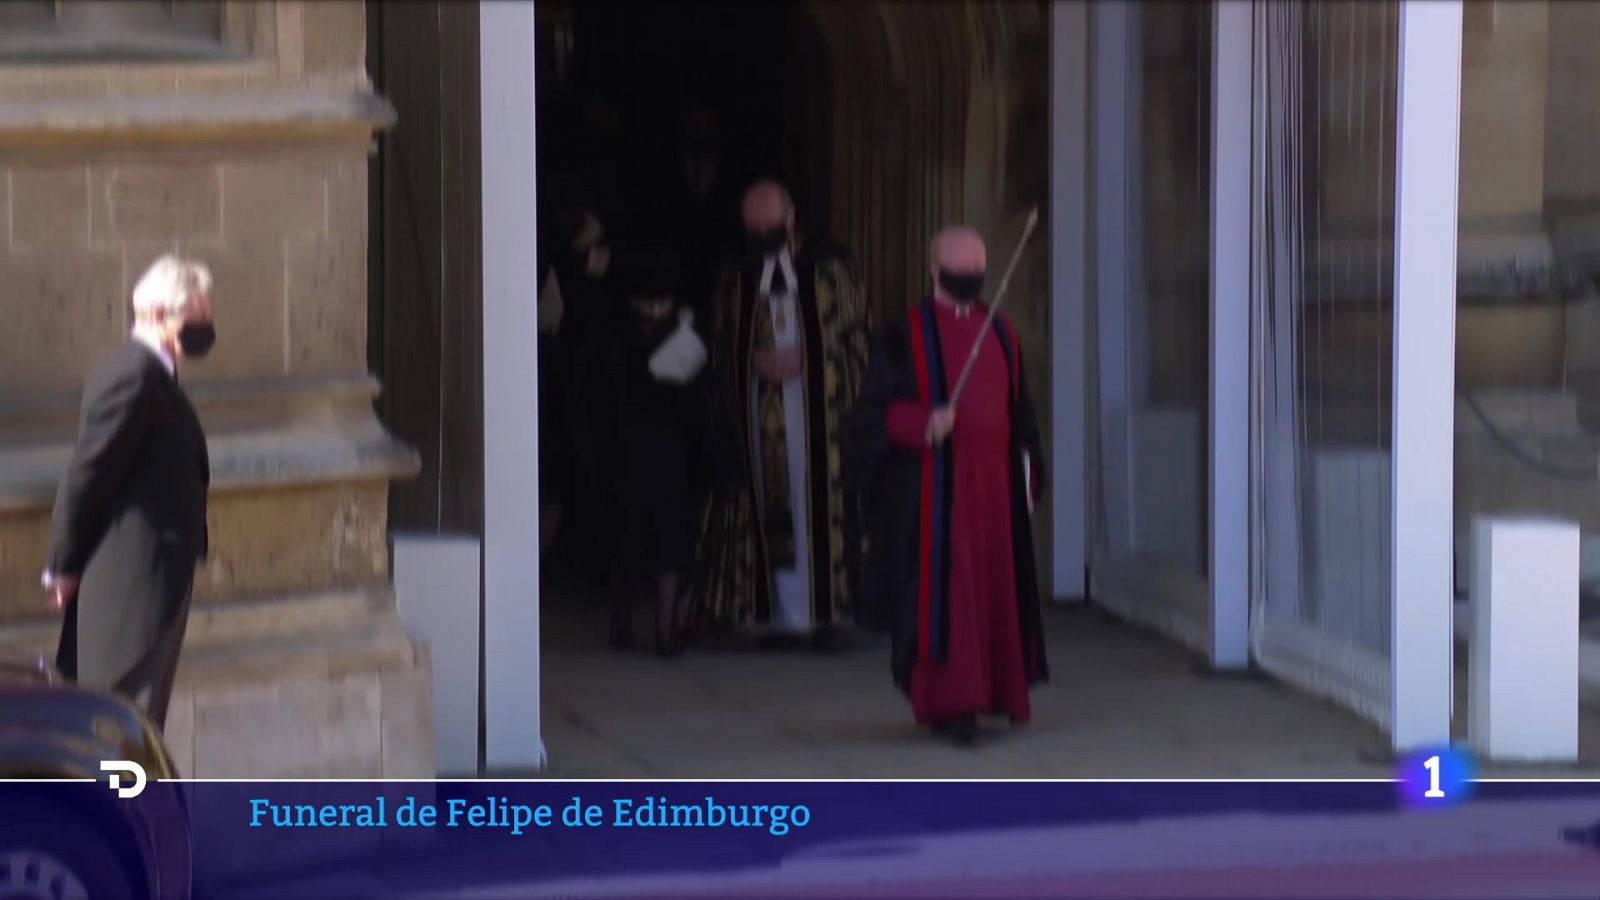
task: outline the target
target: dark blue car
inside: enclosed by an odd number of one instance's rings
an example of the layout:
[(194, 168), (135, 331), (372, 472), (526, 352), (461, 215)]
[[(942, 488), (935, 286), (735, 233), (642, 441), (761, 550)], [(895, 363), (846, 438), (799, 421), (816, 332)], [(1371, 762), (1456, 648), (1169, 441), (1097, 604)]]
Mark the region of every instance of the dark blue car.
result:
[[(0, 900), (164, 900), (191, 897), (193, 880), (189, 820), (180, 785), (155, 782), (176, 777), (159, 732), (136, 707), (119, 697), (64, 682), (43, 662), (0, 658), (0, 780)], [(120, 797), (101, 768), (104, 761), (129, 761), (143, 769), (149, 785), (135, 797)], [(123, 774), (125, 788), (134, 780)]]

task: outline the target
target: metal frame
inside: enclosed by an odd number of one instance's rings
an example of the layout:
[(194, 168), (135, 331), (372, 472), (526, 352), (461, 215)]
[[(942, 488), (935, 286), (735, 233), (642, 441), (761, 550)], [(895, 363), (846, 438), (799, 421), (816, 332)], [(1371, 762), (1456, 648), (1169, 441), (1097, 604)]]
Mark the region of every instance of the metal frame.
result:
[(1217, 669), (1247, 668), (1250, 661), (1249, 509), (1251, 197), (1253, 131), (1252, 118), (1252, 10), (1249, 0), (1222, 0), (1215, 5), (1213, 14), (1210, 272), (1210, 379), (1208, 572), (1210, 580), (1210, 664)]
[(535, 87), (536, 21), (534, 3), (485, 2), (480, 2), (482, 184), (495, 186), (482, 196), (483, 395), (484, 413), (484, 523), (483, 584), (485, 763), (489, 770), (524, 770), (545, 765), (540, 716), (540, 606), (538, 422), (526, 402), (538, 385), (536, 294), (539, 268), (531, 248), (537, 246)]
[[(1136, 534), (1133, 499), (1132, 420), (1133, 400), (1142, 394), (1132, 379), (1137, 367), (1129, 349), (1138, 345), (1130, 331), (1143, 321), (1136, 313), (1141, 304), (1136, 280), (1138, 240), (1137, 163), (1140, 158), (1137, 107), (1140, 75), (1135, 48), (1140, 11), (1136, 3), (1095, 3), (1091, 8), (1092, 46), (1093, 192), (1096, 328), (1101, 439), (1099, 477), (1105, 498), (1105, 528), (1110, 557), (1116, 559), (1133, 546)], [(1106, 433), (1108, 418), (1120, 426)]]
[(1452, 571), (1455, 333), (1462, 37), (1462, 0), (1400, 4), (1394, 274), (1393, 411), (1392, 696), (1391, 737), (1396, 750), (1448, 743), (1453, 695)]
[(1050, 296), (1051, 424), (1052, 596), (1059, 602), (1083, 602), (1087, 587), (1087, 479), (1086, 444), (1088, 435), (1087, 390), (1089, 273), (1088, 242), (1089, 3), (1085, 0), (1056, 0), (1051, 6), (1051, 103)]
[(1097, 492), (1091, 547), (1091, 590), (1094, 601), (1116, 615), (1158, 631), (1208, 656), (1213, 645), (1208, 586), (1200, 573), (1132, 559), (1139, 535), (1137, 480), (1137, 415), (1147, 392), (1148, 323), (1143, 275), (1142, 89), (1141, 10), (1139, 3), (1095, 3), (1090, 5), (1091, 75), (1093, 295), (1093, 372), (1089, 429), (1094, 436), (1092, 490)]

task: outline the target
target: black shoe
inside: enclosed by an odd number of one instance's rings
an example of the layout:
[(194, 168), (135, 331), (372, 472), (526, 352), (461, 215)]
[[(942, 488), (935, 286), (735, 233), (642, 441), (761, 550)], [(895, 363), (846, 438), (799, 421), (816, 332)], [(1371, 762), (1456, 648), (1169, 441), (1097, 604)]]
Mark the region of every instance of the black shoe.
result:
[(834, 627), (825, 627), (816, 631), (812, 638), (813, 651), (824, 654), (838, 654), (850, 650), (850, 643), (843, 631)]
[(949, 740), (957, 746), (972, 746), (977, 742), (978, 732), (977, 718), (969, 716), (937, 722), (932, 726), (934, 731), (938, 735)]
[(954, 745), (961, 747), (969, 747), (977, 744), (978, 732), (977, 721), (975, 717), (963, 717), (948, 724), (946, 734)]
[(770, 632), (762, 635), (756, 640), (757, 649), (772, 651), (790, 651), (803, 648), (805, 641), (804, 636), (790, 633), (778, 632)]
[(657, 656), (664, 659), (677, 658), (683, 654), (684, 644), (682, 633), (676, 630), (665, 633), (658, 629), (655, 636), (655, 652)]
[(615, 622), (611, 625), (609, 636), (609, 643), (612, 649), (620, 651), (628, 650), (634, 647), (634, 637), (631, 625), (627, 623)]

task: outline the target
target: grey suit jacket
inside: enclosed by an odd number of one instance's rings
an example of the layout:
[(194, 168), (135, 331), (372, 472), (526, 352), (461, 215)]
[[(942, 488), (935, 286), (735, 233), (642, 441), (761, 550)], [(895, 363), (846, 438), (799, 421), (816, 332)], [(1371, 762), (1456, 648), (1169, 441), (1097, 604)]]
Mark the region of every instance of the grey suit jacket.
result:
[(82, 577), (77, 598), (67, 609), (57, 663), (66, 675), (88, 684), (113, 686), (143, 662), (184, 610), (197, 562), (207, 551), (206, 501), (209, 482), (209, 464), (202, 424), (179, 384), (150, 350), (131, 339), (99, 365), (86, 383), (76, 450), (59, 489), (53, 516), (49, 572)]

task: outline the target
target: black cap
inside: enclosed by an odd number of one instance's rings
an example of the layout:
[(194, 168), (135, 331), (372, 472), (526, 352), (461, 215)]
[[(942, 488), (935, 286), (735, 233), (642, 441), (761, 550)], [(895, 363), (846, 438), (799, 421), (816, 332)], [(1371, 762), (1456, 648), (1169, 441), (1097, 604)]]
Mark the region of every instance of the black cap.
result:
[(680, 283), (680, 264), (677, 254), (669, 250), (647, 249), (630, 252), (621, 261), (619, 276), (623, 285), (629, 296), (657, 297), (677, 294)]

